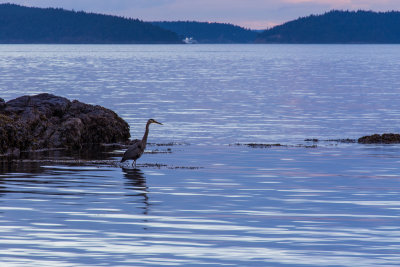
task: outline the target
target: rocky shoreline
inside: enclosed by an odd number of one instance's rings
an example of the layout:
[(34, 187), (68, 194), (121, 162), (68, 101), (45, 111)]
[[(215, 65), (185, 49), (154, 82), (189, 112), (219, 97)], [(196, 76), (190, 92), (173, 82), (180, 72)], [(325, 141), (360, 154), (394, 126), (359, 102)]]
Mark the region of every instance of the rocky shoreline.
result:
[(0, 155), (17, 155), (22, 151), (32, 151), (44, 149), (80, 149), (84, 146), (89, 145), (95, 145), (105, 143), (125, 143), (129, 142), (130, 134), (129, 125), (113, 111), (97, 105), (96, 106), (80, 102), (76, 100), (71, 101), (66, 98), (45, 93), (33, 96), (22, 96), (7, 102), (0, 98)]
[(347, 144), (351, 144), (355, 143), (362, 144), (400, 144), (400, 134), (386, 133), (381, 135), (375, 134), (368, 136), (364, 136), (358, 139), (351, 139), (347, 138), (343, 139), (326, 139), (322, 140), (315, 138), (310, 138), (303, 140), (307, 143), (305, 144), (290, 145), (277, 143), (272, 144), (268, 143), (240, 143), (230, 144), (230, 146), (245, 146), (253, 148), (263, 148), (286, 147), (293, 147), (312, 148), (316, 148), (318, 143), (332, 143), (339, 144), (337, 143)]
[(322, 141), (326, 142), (347, 143), (371, 144), (400, 144), (400, 134), (389, 133), (385, 133), (381, 135), (379, 134), (368, 135), (357, 139), (330, 139), (326, 140), (312, 139), (306, 139), (303, 141), (316, 143)]
[[(65, 149), (78, 150), (89, 146), (114, 143), (123, 144), (129, 144), (130, 132), (128, 124), (113, 111), (97, 105), (86, 104), (75, 100), (71, 101), (66, 98), (45, 93), (32, 96), (22, 96), (6, 102), (0, 97), (0, 155), (18, 155), (23, 151), (34, 151), (50, 149)], [(393, 144), (400, 143), (400, 134), (386, 133), (381, 135), (376, 134), (355, 139), (322, 140), (314, 139), (306, 139), (305, 142), (333, 141), (347, 143), (374, 144)], [(237, 144), (256, 148), (263, 147), (283, 146), (279, 144)], [(311, 146), (304, 147), (315, 147), (315, 145)]]

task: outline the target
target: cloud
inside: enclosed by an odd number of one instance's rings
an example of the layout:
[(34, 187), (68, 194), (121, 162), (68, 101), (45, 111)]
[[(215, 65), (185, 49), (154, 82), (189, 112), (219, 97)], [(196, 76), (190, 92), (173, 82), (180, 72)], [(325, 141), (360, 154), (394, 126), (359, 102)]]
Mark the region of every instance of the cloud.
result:
[(173, 2), (173, 0), (107, 0), (44, 0), (16, 0), (12, 1), (0, 1), (0, 3), (6, 3), (10, 2), (27, 6), (44, 7), (58, 7), (68, 9), (81, 10), (88, 11), (92, 11), (96, 10), (104, 12), (113, 11), (123, 11), (132, 7), (145, 8), (149, 8), (153, 7), (160, 6), (167, 3)]
[(232, 23), (253, 28), (264, 28), (303, 16), (323, 13), (332, 9), (363, 9), (381, 11), (400, 9), (400, 0), (353, 0), (16, 0), (12, 1), (8, 0), (4, 1), (0, 1), (0, 3), (10, 2), (29, 6), (46, 7), (55, 7), (107, 14), (119, 15), (128, 17), (137, 18), (147, 21), (158, 20), (190, 20), (223, 22)]
[(378, 0), (380, 1), (372, 0), (282, 0), (282, 2), (293, 4), (297, 4), (297, 5), (306, 3), (314, 5), (323, 5), (328, 6), (333, 9), (362, 9), (385, 10), (391, 10), (400, 8), (400, 4), (398, 0)]

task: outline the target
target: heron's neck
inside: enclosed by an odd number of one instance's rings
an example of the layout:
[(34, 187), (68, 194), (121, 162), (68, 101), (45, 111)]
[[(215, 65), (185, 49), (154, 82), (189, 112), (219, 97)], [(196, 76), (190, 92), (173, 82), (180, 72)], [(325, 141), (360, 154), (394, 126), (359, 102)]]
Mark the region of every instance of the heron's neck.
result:
[(142, 139), (142, 143), (145, 147), (146, 146), (148, 134), (149, 132), (149, 127), (150, 123), (147, 123), (146, 125), (146, 129), (144, 135)]

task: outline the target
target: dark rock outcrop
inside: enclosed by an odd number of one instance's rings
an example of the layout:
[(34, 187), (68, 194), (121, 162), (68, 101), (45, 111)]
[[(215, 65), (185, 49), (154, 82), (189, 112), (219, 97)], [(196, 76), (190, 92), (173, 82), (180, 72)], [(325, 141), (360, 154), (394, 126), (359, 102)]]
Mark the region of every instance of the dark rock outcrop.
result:
[(56, 96), (49, 94), (41, 94), (33, 96), (23, 96), (7, 102), (0, 98), (0, 154), (18, 153), (21, 151), (56, 148), (79, 149), (86, 144), (94, 144), (124, 142), (128, 141), (130, 136), (129, 125), (113, 111), (100, 106), (95, 106), (83, 103), (76, 100), (71, 101), (63, 97)]
[(358, 139), (358, 143), (367, 144), (389, 144), (400, 143), (400, 134), (386, 133), (385, 134), (379, 135), (380, 134), (376, 134), (369, 136), (364, 136)]

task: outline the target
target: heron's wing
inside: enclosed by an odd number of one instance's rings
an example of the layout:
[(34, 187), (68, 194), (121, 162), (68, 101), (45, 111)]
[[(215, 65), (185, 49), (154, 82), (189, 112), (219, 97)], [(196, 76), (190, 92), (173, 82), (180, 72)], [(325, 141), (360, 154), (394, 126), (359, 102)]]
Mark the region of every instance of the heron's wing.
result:
[(137, 142), (132, 143), (128, 148), (124, 154), (122, 159), (121, 162), (123, 162), (130, 159), (135, 160), (139, 158), (143, 153), (144, 149), (143, 149), (141, 140), (134, 140)]
[(140, 139), (133, 139), (135, 140), (131, 140), (128, 146), (130, 146), (138, 142), (142, 142), (141, 141)]

